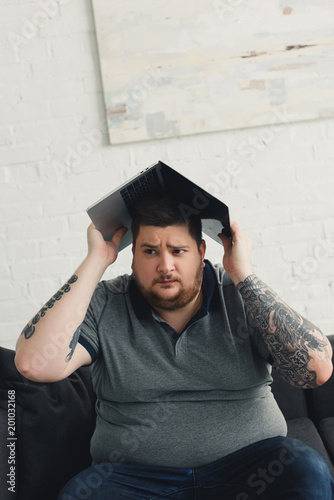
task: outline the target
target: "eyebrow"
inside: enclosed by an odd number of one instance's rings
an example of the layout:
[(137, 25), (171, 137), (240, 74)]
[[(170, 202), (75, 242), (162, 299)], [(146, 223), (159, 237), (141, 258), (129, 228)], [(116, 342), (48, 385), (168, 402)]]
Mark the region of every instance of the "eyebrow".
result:
[[(168, 249), (169, 248), (178, 249), (190, 248), (190, 246), (188, 245), (175, 245), (167, 244)], [(144, 243), (140, 245), (140, 248), (146, 247), (147, 248), (153, 248), (151, 249), (159, 248), (159, 245), (155, 245), (148, 243)]]

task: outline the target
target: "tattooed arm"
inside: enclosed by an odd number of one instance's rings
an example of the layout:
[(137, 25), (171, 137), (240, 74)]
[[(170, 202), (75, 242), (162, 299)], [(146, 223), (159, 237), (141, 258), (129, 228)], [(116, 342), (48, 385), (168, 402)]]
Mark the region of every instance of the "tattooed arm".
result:
[(88, 252), (87, 256), (75, 273), (67, 282), (40, 310), (24, 328), (16, 344), (16, 351), (15, 362), (18, 369), (26, 378), (41, 382), (53, 382), (65, 378), (79, 367), (91, 363), (91, 358), (87, 350), (78, 343), (80, 332), (80, 326), (84, 318), (93, 293), (98, 283), (108, 266), (114, 262), (117, 257), (119, 244), (126, 230), (123, 228), (116, 232), (111, 242), (105, 242), (100, 232), (91, 224), (87, 230), (88, 244)]
[(312, 388), (322, 384), (330, 377), (332, 371), (331, 358), (331, 347), (327, 338), (322, 334), (318, 328), (293, 310), (287, 305), (264, 283), (253, 274), (238, 283), (237, 287), (257, 327), (262, 331), (264, 339), (274, 359), (274, 365), (284, 379), (296, 387), (307, 388)]
[(274, 366), (285, 380), (298, 388), (311, 388), (316, 387), (326, 382), (331, 375), (333, 369), (331, 360), (332, 352), (331, 346), (327, 338), (319, 329), (288, 306), (269, 287), (253, 274), (250, 257), (251, 253), (251, 242), (242, 232), (238, 224), (233, 222), (232, 227), (233, 243), (221, 234), (220, 236), (224, 246), (224, 266), (241, 295), (256, 325), (260, 330), (274, 360)]

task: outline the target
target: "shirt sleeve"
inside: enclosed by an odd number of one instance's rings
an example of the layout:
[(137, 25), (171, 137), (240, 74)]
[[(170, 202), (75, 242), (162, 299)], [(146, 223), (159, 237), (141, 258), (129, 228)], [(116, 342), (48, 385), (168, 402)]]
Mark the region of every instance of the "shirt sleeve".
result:
[(100, 346), (98, 330), (100, 321), (107, 302), (108, 297), (105, 282), (100, 282), (96, 288), (93, 295), (85, 316), (84, 320), (80, 326), (80, 334), (78, 342), (89, 352), (93, 362), (96, 360), (100, 352)]

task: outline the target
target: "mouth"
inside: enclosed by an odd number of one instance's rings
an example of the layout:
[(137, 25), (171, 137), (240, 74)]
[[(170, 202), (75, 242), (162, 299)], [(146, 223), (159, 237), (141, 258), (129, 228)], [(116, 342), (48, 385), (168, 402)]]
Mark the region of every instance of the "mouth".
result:
[(164, 286), (169, 286), (177, 282), (179, 280), (173, 279), (162, 279), (157, 281), (156, 280), (156, 284), (158, 284)]

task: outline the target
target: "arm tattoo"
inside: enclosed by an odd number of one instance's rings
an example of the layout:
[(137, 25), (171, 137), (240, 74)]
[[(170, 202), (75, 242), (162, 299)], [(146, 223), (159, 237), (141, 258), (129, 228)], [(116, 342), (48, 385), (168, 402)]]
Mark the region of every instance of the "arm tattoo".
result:
[(74, 333), (74, 334), (70, 343), (69, 346), (71, 350), (69, 354), (66, 356), (65, 361), (68, 362), (70, 361), (72, 357), (77, 344), (80, 336), (80, 326)]
[(39, 322), (42, 317), (44, 317), (48, 309), (50, 309), (54, 306), (55, 302), (60, 300), (63, 297), (64, 293), (68, 293), (71, 289), (71, 285), (77, 281), (78, 277), (74, 274), (59, 291), (54, 295), (51, 298), (41, 309), (34, 317), (26, 326), (23, 330), (21, 334), (27, 339), (31, 338), (35, 332), (35, 325)]
[(247, 277), (244, 281), (239, 283), (237, 287), (257, 327), (262, 331), (264, 339), (274, 359), (274, 366), (289, 383), (297, 387), (310, 388), (317, 386), (316, 373), (309, 367), (314, 355), (327, 361), (331, 359), (329, 346), (326, 337), (320, 332), (318, 328), (293, 310), (288, 306), (264, 283), (253, 274)]

